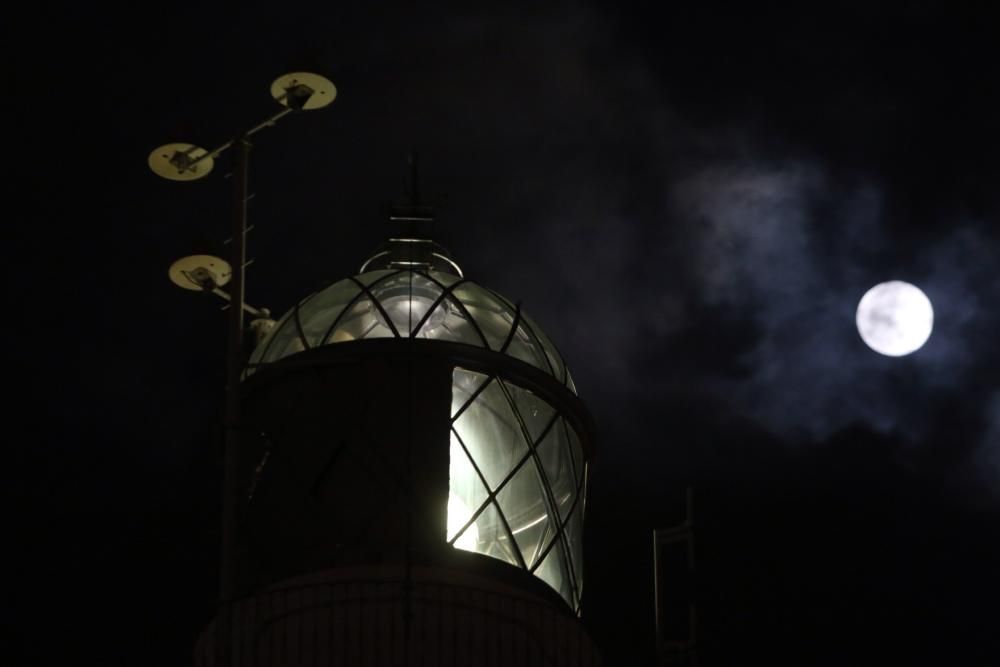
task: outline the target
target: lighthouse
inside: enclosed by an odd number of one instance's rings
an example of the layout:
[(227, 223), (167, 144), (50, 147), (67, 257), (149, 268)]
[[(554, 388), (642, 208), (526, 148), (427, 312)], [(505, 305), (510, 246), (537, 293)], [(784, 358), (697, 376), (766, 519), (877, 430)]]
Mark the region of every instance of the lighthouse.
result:
[(189, 143), (167, 143), (151, 152), (147, 163), (156, 175), (175, 182), (207, 177), (221, 153), (233, 148), (233, 225), (229, 261), (210, 255), (186, 256), (169, 267), (170, 280), (183, 289), (215, 294), (230, 303), (219, 607), (194, 646), (195, 667), (579, 666), (600, 665), (598, 653), (580, 621), (585, 599), (583, 539), (588, 473), (595, 450), (595, 430), (561, 354), (520, 305), (466, 277), (456, 260), (432, 238), (433, 211), (419, 202), (414, 161), (410, 205), (390, 209), (391, 237), (353, 273), (303, 297), (278, 320), (245, 300), (248, 173), (251, 138), (287, 116), (329, 106), (338, 93), (329, 78), (310, 72), (291, 72), (274, 81), (270, 94), (284, 108), (211, 151)]
[(467, 277), (447, 251), (421, 231), (431, 221), (429, 209), (415, 206), (393, 209), (394, 235), (352, 274), (306, 296), (264, 330), (244, 367), (239, 395), (236, 519), (232, 563), (233, 595), (226, 624), (211, 623), (197, 641), (195, 665), (214, 666), (220, 653), (233, 665), (598, 665), (598, 654), (580, 621), (585, 588), (583, 541), (588, 470), (595, 448), (594, 429), (563, 356), (520, 305)]

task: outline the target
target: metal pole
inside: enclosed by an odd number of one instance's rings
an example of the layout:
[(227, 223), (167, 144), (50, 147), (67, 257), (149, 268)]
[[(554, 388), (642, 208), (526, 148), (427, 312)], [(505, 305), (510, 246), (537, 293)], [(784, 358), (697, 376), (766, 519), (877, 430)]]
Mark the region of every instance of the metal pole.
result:
[[(213, 150), (209, 151), (185, 164), (183, 169), (189, 169), (195, 166), (210, 157), (214, 159), (235, 144), (246, 140), (253, 135), (266, 128), (275, 126), (277, 122), (286, 116), (294, 112), (293, 108), (286, 108), (276, 113), (244, 133), (241, 138), (228, 141)], [(184, 153), (188, 154), (197, 147), (193, 146)]]
[(233, 600), (235, 593), (234, 559), (235, 553), (238, 485), (237, 480), (240, 444), (241, 412), (240, 388), (243, 365), (243, 336), (245, 289), (244, 281), (247, 208), (248, 164), (251, 145), (246, 134), (235, 140), (234, 168), (233, 172), (234, 204), (231, 256), (232, 278), (230, 284), (230, 296), (234, 307), (230, 308), (225, 422), (226, 434), (224, 449), (222, 532), (220, 560), (220, 604), (216, 634), (216, 667), (228, 667), (231, 663), (231, 642), (233, 610)]
[[(243, 310), (250, 315), (256, 318), (269, 317), (269, 311), (266, 309), (257, 309), (244, 302)], [(231, 295), (219, 288), (213, 288), (212, 293), (227, 301), (232, 301)], [(223, 309), (229, 308), (231, 306), (225, 306)]]

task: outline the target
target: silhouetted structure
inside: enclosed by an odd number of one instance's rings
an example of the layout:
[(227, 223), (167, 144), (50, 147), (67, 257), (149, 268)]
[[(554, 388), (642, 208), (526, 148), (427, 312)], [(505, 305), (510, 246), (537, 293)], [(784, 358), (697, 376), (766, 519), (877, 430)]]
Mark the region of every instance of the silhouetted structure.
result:
[(671, 527), (653, 531), (654, 545), (653, 559), (654, 567), (656, 641), (658, 661), (663, 667), (698, 667), (696, 587), (695, 582), (695, 550), (693, 530), (693, 489), (689, 486), (686, 493), (685, 516), (683, 521)]
[(226, 650), (217, 652), (214, 622), (199, 638), (194, 663), (200, 667), (217, 664), (220, 654), (232, 665), (597, 665), (597, 652), (578, 620), (583, 592), (582, 538), (588, 462), (594, 447), (591, 423), (560, 353), (518, 305), (466, 279), (448, 253), (421, 232), (430, 219), (428, 208), (394, 209), (391, 218), (403, 229), (362, 266), (360, 274), (334, 283), (299, 302), (267, 332), (247, 363), (240, 393), (232, 616)]

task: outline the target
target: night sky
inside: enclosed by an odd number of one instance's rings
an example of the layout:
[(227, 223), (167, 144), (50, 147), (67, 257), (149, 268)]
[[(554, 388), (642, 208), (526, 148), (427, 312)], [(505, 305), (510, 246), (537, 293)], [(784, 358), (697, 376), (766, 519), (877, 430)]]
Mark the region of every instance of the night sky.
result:
[[(231, 198), (225, 157), (210, 177), (192, 184), (161, 181), (145, 165), (152, 148), (183, 139), (211, 148), (276, 111), (269, 83), (287, 70), (320, 69), (338, 85), (339, 98), (325, 111), (295, 116), (258, 135), (252, 155), (248, 302), (280, 313), (327, 281), (349, 276), (390, 233), (384, 206), (405, 200), (406, 154), (419, 152), (423, 197), (438, 207), (438, 236), (470, 278), (522, 303), (560, 348), (601, 431), (588, 505), (585, 621), (610, 667), (653, 664), (651, 531), (680, 519), (685, 486), (694, 486), (702, 657), (704, 665), (994, 665), (1000, 644), (1000, 73), (1000, 24), (996, 16), (958, 2), (841, 2), (793, 10), (769, 4), (552, 3), (534, 10), (455, 3), (451, 7), (251, 4), (240, 9), (169, 3), (116, 12), (84, 3), (63, 9), (23, 8), (9, 18), (7, 166), (14, 179), (4, 223), (8, 434), (4, 489), (10, 511), (3, 618), (11, 666), (184, 665), (216, 593), (225, 331), (221, 301), (174, 288), (165, 270), (183, 254), (226, 252)], [(916, 283), (935, 304), (935, 329), (926, 346), (911, 356), (889, 359), (866, 348), (854, 325), (855, 307), (868, 287), (891, 278)]]

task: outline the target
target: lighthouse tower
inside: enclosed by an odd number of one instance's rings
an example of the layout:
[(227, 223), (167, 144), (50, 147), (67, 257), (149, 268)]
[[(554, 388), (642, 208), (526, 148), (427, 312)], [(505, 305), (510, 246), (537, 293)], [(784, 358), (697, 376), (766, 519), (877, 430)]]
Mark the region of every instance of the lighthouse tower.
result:
[(212, 622), (195, 645), (197, 667), (216, 665), (219, 640), (231, 666), (599, 665), (597, 652), (579, 620), (585, 585), (582, 545), (588, 466), (594, 451), (594, 430), (562, 356), (520, 305), (465, 277), (458, 264), (420, 229), (430, 220), (427, 209), (411, 207), (391, 213), (399, 231), (352, 275), (303, 298), (261, 336), (245, 367), (240, 395), (236, 521), (233, 566), (234, 596), (226, 623)]

